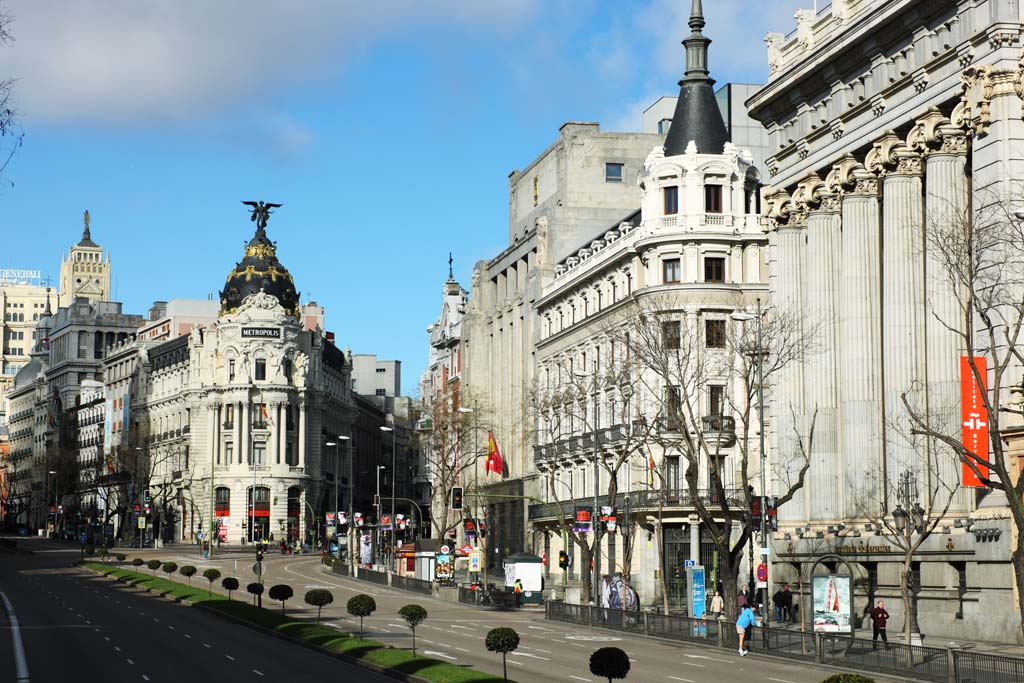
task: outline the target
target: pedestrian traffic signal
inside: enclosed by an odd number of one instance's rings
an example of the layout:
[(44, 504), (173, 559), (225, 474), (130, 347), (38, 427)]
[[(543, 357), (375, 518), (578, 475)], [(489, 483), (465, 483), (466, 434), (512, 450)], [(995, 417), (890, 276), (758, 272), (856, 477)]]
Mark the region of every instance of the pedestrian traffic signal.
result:
[(148, 503), (151, 502), (151, 498), (150, 491), (147, 487), (145, 490), (144, 488), (143, 498), (144, 502)]
[(454, 487), (451, 491), (451, 510), (463, 510), (463, 487)]
[(264, 547), (262, 543), (257, 544), (256, 552), (257, 562), (262, 562), (264, 554)]
[(567, 569), (569, 566), (569, 557), (565, 551), (560, 551), (559, 553), (558, 564), (561, 569)]

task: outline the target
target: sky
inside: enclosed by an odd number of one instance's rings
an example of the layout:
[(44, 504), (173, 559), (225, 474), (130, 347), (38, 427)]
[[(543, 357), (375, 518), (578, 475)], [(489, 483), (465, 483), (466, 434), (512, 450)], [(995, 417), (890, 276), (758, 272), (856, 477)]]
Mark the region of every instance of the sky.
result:
[[(242, 199), (282, 202), (267, 229), (301, 293), (326, 307), (326, 325), (341, 346), (403, 362), (403, 391), (412, 395), (429, 356), (426, 329), (438, 314), (451, 251), (455, 277), (468, 287), (474, 262), (496, 256), (507, 244), (507, 175), (529, 163), (553, 141), (565, 120), (600, 121), (603, 130), (640, 130), (642, 110), (661, 96), (677, 94), (690, 0), (373, 0), (78, 0), (74, 3), (0, 0), (0, 10), (10, 13), (13, 42), (0, 48), (0, 79), (17, 78), (14, 97), (24, 138), (0, 182), (0, 268), (38, 269), (57, 282), (61, 255), (81, 236), (83, 210), (90, 211), (93, 239), (111, 252), (115, 296), (129, 312), (145, 314), (154, 300), (215, 297), (253, 232)], [(764, 34), (794, 29), (793, 11), (813, 0), (704, 0), (712, 75), (719, 82), (763, 83), (768, 75)]]

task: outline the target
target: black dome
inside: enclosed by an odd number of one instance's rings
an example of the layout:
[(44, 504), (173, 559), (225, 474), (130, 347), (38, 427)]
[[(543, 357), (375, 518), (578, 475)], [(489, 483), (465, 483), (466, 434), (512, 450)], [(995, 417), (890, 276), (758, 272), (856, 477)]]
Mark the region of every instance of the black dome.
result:
[(244, 259), (229, 273), (224, 288), (220, 293), (221, 315), (234, 313), (246, 297), (261, 290), (277, 299), (288, 314), (297, 318), (300, 317), (299, 294), (296, 290), (292, 276), (277, 259), (275, 244), (268, 239), (264, 227), (258, 227), (255, 234), (246, 247)]

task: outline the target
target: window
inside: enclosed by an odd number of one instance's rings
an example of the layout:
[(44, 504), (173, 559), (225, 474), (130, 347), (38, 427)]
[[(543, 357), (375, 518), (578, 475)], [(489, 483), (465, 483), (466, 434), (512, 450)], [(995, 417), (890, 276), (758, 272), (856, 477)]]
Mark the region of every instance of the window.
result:
[(228, 362), (228, 381), (234, 381), (235, 377), (235, 360), (231, 358)]
[(77, 339), (78, 343), (77, 358), (86, 358), (87, 354), (87, 332), (78, 332)]
[(257, 381), (261, 381), (266, 379), (266, 363), (265, 359), (256, 359), (254, 367), (255, 371), (254, 379)]
[(224, 429), (233, 429), (235, 406), (232, 404), (226, 406), (225, 414)]
[(378, 396), (386, 396), (386, 389), (380, 388), (379, 388), (375, 390), (375, 395)]
[(292, 371), (292, 362), (290, 358), (285, 358), (282, 362), (282, 372), (286, 380), (291, 378)]
[(722, 213), (722, 185), (705, 185), (705, 209), (706, 213)]
[(724, 386), (718, 385), (709, 385), (707, 395), (707, 416), (721, 416), (724, 411)]
[(678, 350), (681, 346), (680, 321), (666, 321), (662, 323), (662, 335), (664, 346), (666, 350)]
[(215, 516), (220, 517), (226, 517), (230, 516), (230, 490), (226, 487), (217, 487), (215, 491)]
[(662, 261), (663, 269), (663, 283), (667, 284), (680, 282), (681, 274), (681, 270), (680, 259), (676, 258), (671, 259), (665, 259)]
[(666, 390), (666, 426), (669, 431), (678, 431), (679, 419), (682, 412), (681, 392), (679, 386), (668, 386)]
[(718, 283), (725, 283), (725, 259), (720, 257), (706, 257), (704, 260), (705, 282)]
[(725, 348), (726, 344), (726, 331), (725, 320), (705, 320), (706, 344), (707, 348)]
[(678, 213), (678, 187), (674, 186), (663, 188), (664, 211), (664, 215), (674, 215)]
[(623, 180), (623, 163), (606, 163), (606, 182), (617, 182), (621, 183)]
[(257, 466), (262, 466), (266, 464), (265, 454), (266, 455), (266, 442), (254, 442), (249, 464)]
[(229, 465), (233, 463), (234, 451), (232, 442), (226, 442), (224, 449), (225, 459), (225, 464)]
[(267, 417), (266, 404), (260, 403), (254, 404), (252, 420), (253, 422), (253, 427), (259, 429), (264, 429), (267, 425)]

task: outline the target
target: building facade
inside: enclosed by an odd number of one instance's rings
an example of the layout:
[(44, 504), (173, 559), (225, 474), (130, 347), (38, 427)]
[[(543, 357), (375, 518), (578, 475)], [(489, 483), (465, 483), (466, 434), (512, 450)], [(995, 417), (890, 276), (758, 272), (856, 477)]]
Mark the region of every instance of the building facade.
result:
[(58, 308), (70, 306), (74, 301), (82, 299), (94, 302), (111, 301), (111, 265), (109, 253), (105, 253), (102, 247), (91, 240), (91, 229), (89, 211), (84, 211), (84, 226), (82, 239), (72, 247), (62, 261), (60, 269)]
[(14, 383), (14, 378), (18, 371), (27, 364), (35, 344), (34, 334), (37, 323), (44, 311), (48, 289), (42, 283), (40, 270), (28, 270), (0, 269), (0, 307), (4, 315), (0, 323), (0, 338), (2, 342), (2, 353), (0, 357), (0, 422), (4, 421), (7, 411), (7, 392)]
[[(957, 294), (943, 270), (941, 235), (971, 210), (975, 219), (993, 196), (1013, 198), (1021, 164), (1020, 11), (1014, 1), (836, 0), (820, 12), (798, 11), (796, 32), (767, 36), (770, 81), (747, 104), (769, 131), (771, 151), (765, 209), (771, 221), (771, 298), (774, 306), (799, 311), (821, 328), (820, 350), (801, 367), (777, 377), (774, 425), (787, 405), (806, 420), (817, 411), (814, 453), (805, 491), (779, 511), (782, 525), (772, 547), (775, 577), (796, 583), (816, 557), (831, 551), (851, 560), (857, 580), (855, 620), (860, 624), (876, 598), (884, 598), (898, 624), (905, 617), (898, 596), (903, 554), (881, 534), (876, 520), (909, 501), (942, 511), (944, 490), (959, 483), (960, 468), (946, 447), (911, 434), (909, 410), (925, 410), (929, 423), (947, 433), (960, 434), (959, 358), (966, 351)], [(1016, 604), (1009, 561), (1012, 532), (1001, 494), (956, 488), (946, 518), (915, 556), (911, 585), (921, 631), (934, 637), (1003, 640), (1011, 633), (1020, 638), (1019, 616), (1006, 606)], [(791, 438), (779, 429), (772, 440), (781, 452), (793, 449)], [(1019, 384), (1019, 367), (1013, 367), (1004, 382)], [(985, 538), (975, 532), (979, 525), (999, 532)]]

